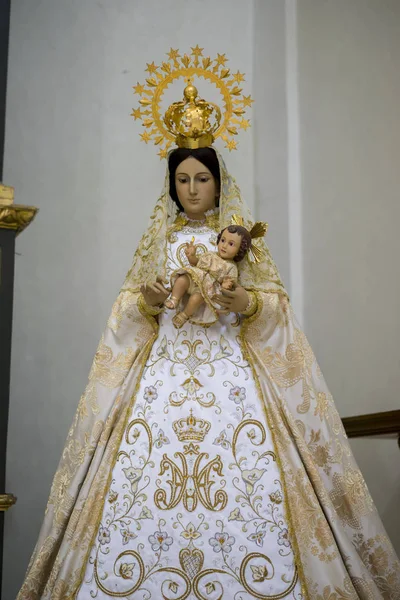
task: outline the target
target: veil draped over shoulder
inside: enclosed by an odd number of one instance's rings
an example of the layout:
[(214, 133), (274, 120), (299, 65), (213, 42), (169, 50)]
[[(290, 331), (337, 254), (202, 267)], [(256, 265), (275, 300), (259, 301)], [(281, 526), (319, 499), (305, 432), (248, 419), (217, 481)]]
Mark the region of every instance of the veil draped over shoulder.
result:
[[(400, 569), (398, 560), (377, 513), (362, 476), (354, 460), (339, 416), (307, 339), (297, 324), (276, 267), (264, 242), (256, 244), (264, 251), (265, 259), (257, 264), (246, 258), (239, 266), (239, 281), (247, 290), (252, 290), (257, 300), (256, 313), (243, 320), (239, 336), (244, 356), (251, 366), (259, 395), (272, 436), (284, 486), (287, 519), (305, 600), (395, 600), (400, 598)], [(86, 389), (80, 400), (52, 486), (44, 521), (18, 600), (72, 600), (81, 583), (91, 547), (100, 522), (104, 500), (123, 435), (135, 402), (139, 382), (158, 330), (156, 311), (146, 306), (140, 293), (141, 283), (165, 277), (167, 236), (176, 221), (178, 211), (169, 196), (169, 175), (167, 170), (164, 189), (153, 211), (149, 227), (141, 240), (96, 352)], [(221, 176), (220, 214), (216, 229), (229, 225), (233, 214), (241, 215), (248, 227), (253, 221), (234, 180), (228, 173), (222, 159), (218, 154)]]

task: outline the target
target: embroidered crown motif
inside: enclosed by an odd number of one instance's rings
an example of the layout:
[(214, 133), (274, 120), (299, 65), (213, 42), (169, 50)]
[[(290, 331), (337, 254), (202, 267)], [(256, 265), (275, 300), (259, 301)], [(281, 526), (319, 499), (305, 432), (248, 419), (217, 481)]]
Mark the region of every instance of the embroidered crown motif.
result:
[(208, 433), (211, 427), (211, 423), (205, 420), (194, 418), (192, 408), (188, 417), (184, 417), (176, 421), (174, 421), (172, 426), (174, 431), (177, 436), (179, 441), (183, 442), (192, 440), (202, 442)]

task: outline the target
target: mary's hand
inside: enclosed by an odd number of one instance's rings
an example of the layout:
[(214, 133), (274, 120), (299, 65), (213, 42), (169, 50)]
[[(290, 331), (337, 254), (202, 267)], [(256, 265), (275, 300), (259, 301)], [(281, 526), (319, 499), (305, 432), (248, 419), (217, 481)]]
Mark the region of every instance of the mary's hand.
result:
[(246, 290), (242, 286), (237, 285), (234, 290), (228, 290), (222, 289), (220, 294), (214, 295), (213, 300), (219, 304), (227, 312), (231, 312), (240, 313), (246, 310), (249, 302), (249, 297)]
[(140, 289), (145, 301), (149, 306), (153, 306), (160, 305), (165, 301), (169, 294), (169, 291), (165, 287), (163, 282), (161, 278), (157, 278), (156, 282), (142, 285)]

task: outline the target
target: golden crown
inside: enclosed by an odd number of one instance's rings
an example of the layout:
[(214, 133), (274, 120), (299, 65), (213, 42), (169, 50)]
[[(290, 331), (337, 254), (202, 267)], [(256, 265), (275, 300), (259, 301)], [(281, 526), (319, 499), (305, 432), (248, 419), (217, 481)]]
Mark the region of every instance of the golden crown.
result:
[[(221, 121), (221, 112), (217, 105), (205, 101), (197, 98), (198, 94), (197, 88), (189, 82), (184, 91), (184, 100), (182, 101), (173, 103), (166, 112), (164, 119), (167, 129), (175, 136), (175, 140), (178, 147), (193, 148), (197, 148), (210, 146), (214, 140), (213, 134), (217, 131)], [(213, 117), (212, 121), (209, 117)]]
[(193, 415), (192, 408), (188, 417), (174, 421), (172, 426), (174, 431), (178, 438), (178, 440), (182, 442), (187, 441), (203, 441), (211, 427), (211, 423), (202, 419), (196, 419)]
[[(169, 149), (174, 142), (181, 147), (194, 148), (210, 146), (216, 138), (220, 137), (230, 151), (237, 148), (235, 137), (240, 129), (246, 130), (250, 125), (249, 120), (244, 118), (247, 107), (251, 107), (253, 100), (250, 96), (243, 95), (240, 85), (244, 80), (244, 73), (232, 73), (226, 66), (228, 60), (224, 54), (218, 54), (216, 59), (203, 56), (203, 49), (196, 45), (190, 55), (181, 56), (178, 50), (171, 49), (167, 55), (170, 59), (157, 66), (153, 62), (147, 64), (146, 70), (149, 74), (145, 84), (138, 84), (132, 88), (140, 96), (138, 108), (134, 109), (131, 115), (135, 120), (140, 119), (145, 130), (141, 135), (141, 139), (146, 143), (152, 140), (160, 149), (158, 153), (161, 158), (166, 158)], [(214, 84), (222, 95), (224, 108), (222, 112), (217, 105), (199, 98), (197, 89), (193, 84), (193, 78), (196, 76)], [(161, 115), (161, 101), (165, 91), (171, 83), (182, 78), (187, 82), (183, 100), (172, 104), (167, 110), (164, 116)]]

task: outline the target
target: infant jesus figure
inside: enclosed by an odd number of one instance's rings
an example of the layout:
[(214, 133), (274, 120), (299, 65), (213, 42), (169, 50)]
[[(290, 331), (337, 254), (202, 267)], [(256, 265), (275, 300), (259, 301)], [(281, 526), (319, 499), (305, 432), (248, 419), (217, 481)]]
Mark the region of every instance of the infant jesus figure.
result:
[(234, 290), (238, 280), (238, 270), (236, 263), (243, 259), (252, 245), (252, 239), (250, 233), (245, 227), (238, 225), (230, 225), (219, 233), (217, 240), (217, 252), (206, 252), (197, 257), (194, 239), (186, 245), (185, 251), (190, 267), (177, 270), (171, 276), (172, 290), (170, 297), (164, 303), (167, 308), (174, 309), (178, 307), (185, 294), (190, 296), (184, 309), (173, 318), (173, 323), (176, 328), (181, 328), (186, 321), (207, 326), (217, 321), (219, 315), (228, 312), (222, 310), (213, 300), (214, 296), (219, 293), (221, 289)]

